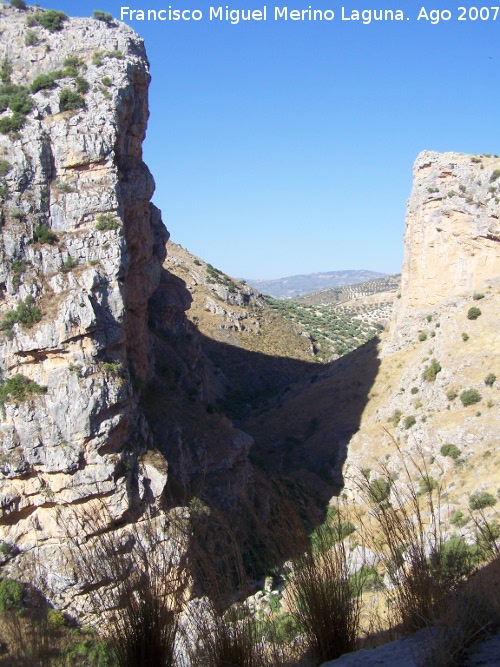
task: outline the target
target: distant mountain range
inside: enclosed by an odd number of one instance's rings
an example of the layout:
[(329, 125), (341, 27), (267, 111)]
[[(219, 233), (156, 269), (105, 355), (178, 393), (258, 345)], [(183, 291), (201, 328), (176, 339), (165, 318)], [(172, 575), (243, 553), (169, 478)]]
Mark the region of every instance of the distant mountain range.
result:
[(302, 295), (330, 288), (361, 283), (384, 277), (389, 274), (365, 270), (347, 270), (343, 271), (336, 271), (315, 273), (291, 276), (272, 280), (247, 279), (246, 282), (263, 293), (279, 299), (292, 298)]

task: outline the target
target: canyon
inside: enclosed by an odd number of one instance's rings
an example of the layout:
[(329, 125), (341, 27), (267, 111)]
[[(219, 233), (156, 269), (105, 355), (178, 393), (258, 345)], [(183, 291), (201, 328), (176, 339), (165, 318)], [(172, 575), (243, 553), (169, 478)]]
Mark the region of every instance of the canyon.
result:
[[(111, 20), (61, 18), (58, 29), (45, 28), (40, 9), (19, 10), (2, 4), (0, 30), (8, 49), (1, 68), (6, 106), (0, 113), (0, 178), (1, 196), (0, 289), (2, 408), (0, 428), (0, 553), (3, 575), (30, 582), (35, 554), (51, 604), (79, 616), (82, 585), (74, 576), (64, 526), (76, 510), (92, 512), (97, 500), (106, 506), (111, 532), (188, 505), (195, 497), (240, 519), (239, 498), (254, 503), (262, 480), (278, 476), (314, 490), (315, 499), (325, 507), (338, 496), (353, 504), (362, 502), (351, 473), (363, 469), (375, 481), (380, 462), (392, 472), (396, 484), (403, 468), (397, 449), (425, 459), (431, 477), (445, 486), (450, 517), (466, 510), (474, 493), (499, 494), (500, 366), (500, 256), (499, 197), (500, 157), (424, 151), (415, 161), (413, 189), (408, 206), (401, 288), (390, 282), (394, 305), (388, 330), (338, 359), (318, 365), (309, 337), (269, 308), (260, 293), (173, 244), (151, 199), (156, 185), (141, 155), (148, 117), (149, 65), (142, 40), (127, 25)], [(25, 101), (20, 115), (16, 95)]]

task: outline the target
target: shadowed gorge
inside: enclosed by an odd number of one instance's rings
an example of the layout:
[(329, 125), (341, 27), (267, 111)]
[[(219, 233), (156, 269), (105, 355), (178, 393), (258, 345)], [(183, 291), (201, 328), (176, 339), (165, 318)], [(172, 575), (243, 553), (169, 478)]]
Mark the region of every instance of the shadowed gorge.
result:
[[(29, 7), (18, 1), (0, 7), (6, 54), (0, 66), (0, 644), (8, 631), (9, 659), (28, 657), (21, 640), (37, 627), (61, 648), (71, 633), (85, 637), (80, 644), (107, 651), (104, 659), (88, 657), (88, 666), (218, 667), (227, 664), (256, 667), (311, 667), (358, 646), (362, 635), (369, 636), (377, 613), (381, 631), (411, 631), (438, 622), (473, 570), (500, 552), (496, 506), (500, 496), (500, 333), (499, 156), (422, 152), (416, 159), (406, 221), (405, 256), (401, 278), (356, 271), (361, 284), (326, 290), (282, 305), (170, 241), (159, 210), (151, 202), (156, 184), (141, 156), (148, 118), (149, 65), (142, 40), (127, 26), (98, 10), (90, 20)], [(344, 636), (321, 639), (319, 628), (340, 629)], [(319, 613), (313, 621), (303, 615), (307, 599)], [(68, 648), (60, 667), (80, 663)], [(403, 596), (417, 590), (417, 605)], [(241, 651), (235, 659), (220, 647)], [(85, 624), (96, 630), (89, 639)]]
[[(155, 444), (168, 460), (172, 476), (178, 485), (185, 477), (198, 480), (193, 485), (205, 495), (223, 496), (210, 478), (210, 470), (215, 467), (221, 480), (228, 469), (223, 463), (227, 455), (234, 472), (235, 459), (228, 450), (224, 456), (224, 431), (234, 430), (224, 412), (234, 417), (238, 426), (254, 437), (255, 444), (242, 432), (240, 436), (242, 450), (237, 458), (241, 467), (247, 454), (265, 476), (292, 477), (317, 491), (320, 487), (323, 503), (342, 488), (342, 466), (346, 456), (347, 443), (357, 430), (378, 367), (376, 338), (337, 361), (326, 366), (266, 355), (225, 344), (203, 336), (197, 338), (195, 327), (178, 315), (175, 321), (167, 313), (173, 300), (157, 294), (153, 297), (150, 319), (151, 329), (156, 337), (155, 358), (156, 376), (144, 390), (141, 403), (154, 434)], [(204, 376), (186, 374), (187, 357), (194, 360), (193, 348), (209, 360), (209, 369)], [(189, 295), (180, 282), (165, 272), (160, 284), (177, 284), (175, 303), (189, 304)], [(215, 377), (215, 389), (209, 382)], [(244, 487), (242, 479), (236, 482)]]

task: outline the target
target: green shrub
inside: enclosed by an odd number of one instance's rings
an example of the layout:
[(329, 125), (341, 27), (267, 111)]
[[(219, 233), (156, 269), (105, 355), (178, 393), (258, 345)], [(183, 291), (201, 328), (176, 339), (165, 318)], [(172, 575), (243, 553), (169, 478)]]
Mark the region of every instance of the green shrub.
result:
[(25, 45), (28, 46), (35, 46), (39, 43), (39, 38), (37, 32), (33, 30), (29, 29), (27, 29), (25, 36)]
[(482, 398), (481, 394), (475, 389), (469, 389), (463, 391), (460, 395), (460, 399), (464, 407), (480, 402)]
[(75, 79), (75, 83), (78, 94), (79, 93), (83, 95), (87, 93), (90, 87), (90, 85), (86, 79), (78, 75)]
[(15, 286), (18, 286), (21, 282), (20, 276), (23, 274), (26, 269), (27, 262), (23, 259), (12, 259), (10, 265), (11, 271), (13, 275), (12, 281)]
[(96, 19), (100, 21), (102, 21), (109, 24), (113, 19), (112, 15), (110, 13), (98, 10), (94, 10), (92, 16)]
[(60, 98), (59, 98), (61, 110), (65, 111), (74, 110), (85, 106), (85, 102), (83, 96), (77, 92), (72, 90), (68, 88), (63, 88), (60, 93)]
[(0, 118), (0, 133), (3, 134), (15, 133), (19, 132), (25, 124), (26, 120), (24, 115), (20, 114), (14, 114), (9, 117), (4, 117)]
[(77, 266), (78, 266), (78, 260), (74, 258), (70, 255), (68, 255), (68, 256), (64, 262), (63, 261), (62, 271), (65, 273), (69, 272)]
[(496, 505), (496, 499), (492, 494), (485, 491), (480, 492), (476, 492), (471, 494), (469, 498), (469, 508), (472, 510), (479, 510)]
[(368, 490), (369, 498), (375, 503), (380, 503), (384, 501), (389, 497), (390, 493), (390, 485), (388, 480), (384, 478), (380, 477), (375, 480), (369, 484)]
[(454, 388), (450, 388), (446, 393), (446, 396), (449, 401), (453, 401), (458, 396), (458, 392)]
[(36, 77), (32, 82), (30, 88), (31, 92), (35, 93), (41, 90), (53, 89), (56, 85), (56, 78), (52, 72), (48, 74), (41, 74)]
[(12, 579), (5, 577), (0, 583), (0, 612), (3, 613), (10, 611), (19, 612), (23, 606), (23, 602), (24, 586), (20, 583)]
[(47, 388), (39, 385), (22, 374), (17, 374), (11, 378), (8, 378), (0, 388), (0, 402), (5, 402), (8, 400), (12, 400), (20, 402), (27, 400), (32, 394), (46, 394)]
[(399, 409), (395, 409), (390, 419), (390, 420), (396, 428), (401, 420), (402, 415), (401, 411)]
[(77, 70), (84, 65), (83, 61), (77, 56), (73, 55), (65, 58), (64, 62), (63, 60), (63, 65), (65, 68), (69, 68), (73, 70)]
[(496, 380), (497, 379), (495, 374), (493, 373), (489, 373), (486, 377), (484, 381), (486, 385), (492, 387)]
[(11, 6), (17, 9), (24, 11), (28, 8), (27, 7), (25, 0), (10, 0), (10, 2)]
[(41, 320), (41, 312), (39, 308), (35, 306), (33, 297), (27, 296), (24, 300), (20, 302), (16, 309), (5, 313), (4, 318), (0, 323), (0, 330), (8, 332), (12, 332), (13, 324), (20, 323), (27, 328), (31, 328), (33, 325)]
[(454, 444), (450, 443), (446, 443), (441, 447), (440, 451), (443, 456), (451, 457), (455, 460), (460, 456), (461, 450)]
[(91, 61), (94, 66), (98, 67), (102, 66), (103, 62), (103, 56), (102, 52), (97, 51), (93, 53)]
[(105, 56), (117, 59), (124, 59), (124, 57), (123, 53), (119, 50), (114, 50), (106, 52)]
[(12, 168), (12, 164), (7, 161), (8, 160), (0, 159), (0, 177), (4, 177)]
[(23, 115), (23, 116), (27, 115), (33, 106), (33, 102), (28, 93), (23, 91), (12, 95), (9, 102), (9, 106), (12, 111), (16, 114)]
[(451, 515), (450, 520), (450, 524), (455, 525), (460, 528), (464, 527), (468, 522), (469, 520), (468, 518), (464, 516), (463, 512), (459, 510), (454, 510)]
[(57, 630), (61, 628), (65, 625), (66, 621), (64, 614), (60, 610), (54, 609), (48, 609), (47, 614), (47, 622), (50, 630), (53, 631)]
[(500, 176), (500, 169), (495, 169), (497, 170), (494, 170), (490, 178), (490, 182), (493, 182), (497, 180)]
[(43, 244), (47, 243), (51, 244), (58, 241), (57, 236), (52, 232), (49, 229), (46, 225), (38, 225), (34, 231), (34, 241)]
[(112, 362), (105, 362), (102, 367), (104, 372), (108, 373), (116, 377), (120, 376), (122, 368), (120, 363)]
[(420, 332), (418, 336), (418, 340), (421, 342), (425, 342), (423, 341), (427, 340), (427, 334), (424, 332)]
[(109, 230), (114, 230), (118, 228), (118, 223), (115, 217), (111, 214), (100, 214), (97, 219), (96, 229), (100, 231)]
[(461, 335), (462, 337), (462, 339), (465, 343), (468, 339), (469, 341), (469, 335), (466, 333), (464, 331)]
[(0, 90), (1, 100), (1, 107), (3, 111), (7, 107), (15, 114), (20, 114), (24, 116), (32, 109), (33, 102), (26, 87), (22, 86), (18, 86), (11, 84), (7, 84), (2, 86)]
[(424, 380), (431, 382), (431, 381), (435, 381), (437, 375), (442, 369), (441, 365), (438, 363), (436, 359), (432, 359), (431, 364), (425, 368), (422, 376)]
[(474, 306), (469, 309), (467, 313), (467, 318), (470, 320), (475, 320), (482, 314), (480, 309)]
[(105, 99), (111, 99), (111, 95), (108, 89), (103, 85), (99, 86), (99, 88), (101, 93)]
[(107, 87), (110, 87), (112, 84), (112, 80), (110, 77), (106, 76), (102, 78), (102, 84)]
[(57, 71), (61, 73), (59, 78), (73, 78), (78, 76), (78, 70), (75, 68), (70, 66), (66, 66), (63, 70), (59, 70)]
[(404, 427), (407, 431), (409, 429), (416, 424), (416, 418), (413, 416), (407, 416), (404, 420)]
[(474, 293), (473, 296), (473, 300), (479, 300), (483, 299), (485, 295), (482, 293)]
[(53, 10), (48, 10), (43, 12), (37, 11), (34, 16), (34, 22), (45, 28), (50, 32), (54, 32), (62, 29), (64, 21), (68, 20), (67, 16), (64, 12)]
[(430, 494), (438, 486), (436, 481), (433, 477), (428, 474), (423, 474), (419, 480), (419, 491), (420, 495)]
[(8, 109), (15, 113), (20, 113), (26, 115), (31, 110), (33, 103), (29, 95), (28, 89), (24, 86), (17, 86), (10, 82), (4, 83), (0, 88), (0, 111), (4, 111)]
[(9, 84), (11, 80), (11, 75), (13, 70), (12, 65), (9, 59), (5, 55), (0, 64), (0, 81), (4, 84)]
[(411, 394), (414, 395), (418, 393), (419, 392), (419, 388), (414, 386), (414, 387), (411, 388)]

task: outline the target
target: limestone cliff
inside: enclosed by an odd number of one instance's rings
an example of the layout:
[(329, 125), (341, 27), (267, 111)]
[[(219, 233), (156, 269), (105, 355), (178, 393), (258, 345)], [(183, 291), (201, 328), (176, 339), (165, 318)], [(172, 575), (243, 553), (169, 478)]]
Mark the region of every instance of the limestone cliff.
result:
[[(423, 454), (431, 476), (445, 486), (450, 509), (467, 509), (469, 494), (478, 491), (496, 492), (498, 488), (500, 405), (500, 338), (498, 330), (500, 314), (500, 205), (498, 190), (500, 160), (496, 157), (430, 153), (426, 151), (419, 156), (414, 166), (414, 185), (408, 205), (401, 296), (397, 299), (391, 327), (380, 345), (380, 366), (362, 416), (359, 430), (349, 443), (346, 471), (349, 478), (349, 467), (377, 469), (377, 461), (389, 465), (397, 479), (402, 461), (395, 451), (395, 440), (405, 452)], [(475, 400), (463, 399), (463, 391), (476, 391)], [(455, 446), (455, 459), (448, 454), (450, 444)], [(346, 491), (356, 496), (356, 489), (348, 485)]]
[(499, 194), (500, 158), (489, 156), (480, 157), (453, 153), (440, 154), (424, 150), (414, 164), (414, 184), (408, 206), (404, 244), (405, 252), (402, 273), (401, 298), (395, 313), (396, 328), (406, 314), (410, 314), (419, 308), (431, 308), (449, 298), (473, 292), (500, 273), (500, 247)]
[[(234, 484), (241, 492), (250, 478), (247, 454), (252, 440), (218, 415), (207, 415), (204, 403), (206, 378), (195, 330), (183, 314), (191, 301), (183, 283), (162, 269), (168, 235), (158, 210), (150, 202), (155, 183), (141, 156), (148, 115), (147, 91), (150, 78), (143, 42), (130, 28), (117, 22), (54, 16), (54, 24), (49, 24), (42, 9), (19, 10), (0, 5), (2, 44), (0, 134), (0, 185), (1, 197), (0, 260), (0, 365), (2, 376), (2, 412), (0, 428), (0, 539), (6, 545), (2, 553), (14, 575), (23, 577), (24, 554), (36, 547), (38, 559), (50, 568), (54, 595), (62, 594), (71, 583), (64, 575), (64, 553), (53, 548), (62, 539), (55, 510), (105, 497), (115, 520), (137, 517), (147, 504), (161, 504), (171, 462), (191, 460), (184, 478), (199, 475), (214, 483), (213, 494)], [(179, 421), (185, 413), (201, 414), (196, 433), (187, 433)], [(219, 450), (214, 453), (201, 432), (208, 421)]]

